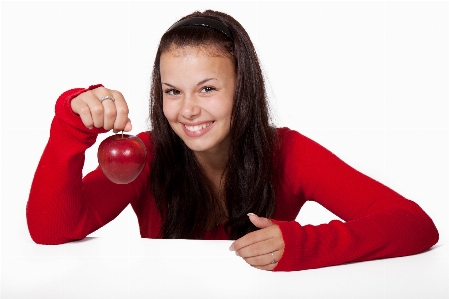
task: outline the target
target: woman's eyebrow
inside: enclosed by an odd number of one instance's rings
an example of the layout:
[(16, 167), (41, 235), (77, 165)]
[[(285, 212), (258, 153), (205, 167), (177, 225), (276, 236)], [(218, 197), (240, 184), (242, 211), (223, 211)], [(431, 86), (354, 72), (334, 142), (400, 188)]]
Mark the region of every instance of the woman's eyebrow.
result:
[[(215, 78), (209, 78), (205, 79), (197, 83), (197, 86), (201, 85), (211, 80), (218, 80)], [(162, 82), (162, 84), (166, 85), (173, 88), (177, 88), (176, 87), (168, 83)]]
[(207, 81), (214, 80), (218, 80), (215, 78), (208, 78), (206, 79), (201, 81), (197, 84), (198, 85), (196, 86), (201, 85), (207, 82)]
[(176, 87), (168, 83), (161, 83), (164, 84), (170, 87), (174, 88)]

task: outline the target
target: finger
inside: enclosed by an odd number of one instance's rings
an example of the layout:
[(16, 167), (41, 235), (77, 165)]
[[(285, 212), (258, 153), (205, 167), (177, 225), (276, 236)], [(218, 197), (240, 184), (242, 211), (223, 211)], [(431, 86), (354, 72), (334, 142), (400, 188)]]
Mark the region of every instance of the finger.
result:
[(252, 232), (249, 233), (237, 240), (233, 242), (233, 243), (229, 249), (232, 250), (238, 250), (242, 248), (250, 245), (256, 243), (272, 238), (276, 236), (276, 225), (275, 227), (274, 225), (267, 228)]
[(253, 267), (261, 270), (272, 271), (273, 271), (277, 264), (269, 264), (271, 265), (259, 266), (251, 266)]
[(257, 215), (252, 213), (248, 213), (248, 216), (250, 220), (256, 227), (261, 228), (265, 228), (270, 226), (273, 225), (272, 221), (269, 219), (262, 217), (257, 216)]
[[(124, 130), (129, 121), (128, 115), (129, 113), (129, 109), (127, 104), (123, 96), (120, 92), (116, 91), (112, 91), (113, 96), (115, 100), (116, 115), (113, 127), (115, 131), (120, 131)], [(128, 131), (130, 131), (130, 127)]]
[(83, 98), (84, 102), (88, 105), (93, 121), (93, 125), (97, 128), (102, 128), (104, 124), (104, 107), (97, 96), (92, 96), (94, 97), (87, 97)]
[(71, 107), (74, 113), (78, 114), (80, 117), (83, 123), (87, 128), (92, 129), (93, 125), (93, 121), (89, 107), (85, 102), (80, 99), (81, 100), (72, 100), (71, 103)]
[[(132, 124), (130, 119), (128, 117), (128, 120), (123, 130), (124, 132), (128, 132), (132, 130)], [(117, 133), (122, 130), (114, 130), (116, 129), (112, 130), (115, 132), (113, 133)]]
[(266, 240), (256, 243), (252, 244), (248, 246), (242, 248), (236, 251), (236, 255), (237, 255), (243, 258), (254, 257), (267, 254), (282, 249), (282, 239), (280, 240), (277, 238), (274, 238)]
[(114, 126), (114, 124), (116, 120), (117, 110), (116, 112), (116, 107), (113, 101), (108, 99), (103, 101), (102, 104), (104, 108), (103, 116), (104, 118), (103, 124), (103, 128), (106, 130), (111, 130)]
[(128, 117), (128, 120), (125, 126), (124, 131), (127, 132), (131, 131), (132, 129), (132, 124), (130, 119)]
[(279, 251), (273, 251), (275, 252), (268, 253), (263, 255), (245, 258), (244, 259), (247, 263), (253, 266), (266, 266), (272, 264), (276, 264), (278, 260), (278, 254), (280, 258), (280, 256)]

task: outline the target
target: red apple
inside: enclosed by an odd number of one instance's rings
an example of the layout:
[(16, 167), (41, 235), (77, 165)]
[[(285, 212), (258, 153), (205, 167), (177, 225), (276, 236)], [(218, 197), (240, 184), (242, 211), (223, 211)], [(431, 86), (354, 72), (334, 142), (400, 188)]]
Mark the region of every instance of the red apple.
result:
[(99, 164), (103, 172), (108, 179), (117, 184), (127, 184), (136, 179), (143, 169), (146, 161), (146, 151), (144, 143), (136, 136), (124, 134), (117, 134), (109, 137), (102, 141), (99, 146), (97, 155)]

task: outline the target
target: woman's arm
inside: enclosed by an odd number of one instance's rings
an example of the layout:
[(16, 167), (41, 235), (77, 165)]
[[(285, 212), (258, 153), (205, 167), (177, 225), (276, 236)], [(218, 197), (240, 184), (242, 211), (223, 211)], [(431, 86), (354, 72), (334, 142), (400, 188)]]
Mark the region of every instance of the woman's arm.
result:
[(254, 267), (267, 270), (290, 271), (316, 268), (354, 262), (415, 254), (428, 249), (438, 241), (438, 232), (432, 220), (416, 203), (406, 199), (389, 188), (352, 168), (322, 146), (295, 131), (281, 129), (282, 147), (279, 158), (279, 189), (284, 191), (275, 195), (286, 198), (277, 198), (279, 214), (284, 214), (291, 209), (301, 205), (304, 199), (316, 201), (345, 221), (334, 220), (327, 224), (301, 226), (298, 222), (259, 218), (254, 216), (249, 218), (260, 230), (248, 234), (233, 243), (230, 248)]
[(428, 249), (438, 241), (438, 232), (432, 220), (416, 203), (407, 199), (380, 183), (354, 169), (319, 144), (294, 131), (289, 131), (283, 141), (285, 175), (291, 183), (290, 187), (297, 194), (301, 193), (309, 200), (315, 201), (345, 221), (334, 220), (327, 224), (302, 226), (294, 221), (289, 222), (273, 221), (281, 229), (285, 245), (284, 253), (275, 270), (299, 270), (383, 258), (404, 256), (418, 253)]
[(82, 175), (86, 149), (95, 143), (97, 135), (107, 131), (102, 127), (98, 128), (94, 126), (89, 130), (78, 115), (72, 111), (71, 100), (84, 93), (97, 88), (102, 88), (107, 92), (101, 85), (95, 85), (85, 89), (72, 89), (62, 94), (56, 104), (56, 113), (51, 125), (50, 136), (35, 173), (31, 188), (26, 210), (27, 220), (30, 235), (35, 242), (41, 244), (59, 244), (83, 238), (112, 220), (133, 200), (139, 197), (143, 185), (149, 172), (148, 164), (136, 181), (126, 185), (118, 185), (111, 182), (105, 177), (99, 167), (90, 173), (83, 180)]

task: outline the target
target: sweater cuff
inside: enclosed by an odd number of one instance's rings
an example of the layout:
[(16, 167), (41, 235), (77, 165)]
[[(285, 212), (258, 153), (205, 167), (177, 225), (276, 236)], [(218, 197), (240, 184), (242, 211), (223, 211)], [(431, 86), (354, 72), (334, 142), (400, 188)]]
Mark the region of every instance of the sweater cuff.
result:
[(95, 89), (99, 87), (103, 87), (103, 84), (95, 84), (97, 85), (92, 85), (87, 88), (77, 88), (69, 90), (60, 95), (56, 103), (55, 108), (55, 113), (56, 117), (60, 119), (64, 122), (73, 127), (86, 133), (90, 133), (94, 135), (106, 132), (103, 128), (96, 128), (94, 127), (91, 129), (86, 128), (78, 114), (74, 113), (71, 107), (71, 102), (74, 98), (83, 93), (90, 90)]
[(300, 250), (301, 246), (300, 242), (302, 233), (302, 227), (298, 222), (294, 221), (281, 221), (270, 219), (274, 224), (278, 225), (281, 231), (285, 246), (283, 254), (273, 271), (294, 271), (300, 269)]

